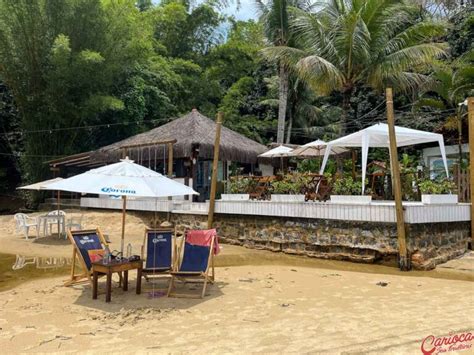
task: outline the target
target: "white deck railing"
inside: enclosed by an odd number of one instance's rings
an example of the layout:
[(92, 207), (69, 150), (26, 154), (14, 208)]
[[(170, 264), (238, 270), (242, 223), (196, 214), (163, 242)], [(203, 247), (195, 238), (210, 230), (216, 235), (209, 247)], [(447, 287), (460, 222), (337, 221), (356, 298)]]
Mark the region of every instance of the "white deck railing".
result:
[[(337, 204), (329, 202), (297, 202), (291, 203), (264, 201), (227, 201), (217, 200), (214, 212), (221, 214), (262, 216), (307, 218), (354, 221), (390, 223), (396, 222), (394, 201), (372, 202), (368, 204)], [(439, 205), (425, 205), (420, 202), (404, 202), (405, 216), (405, 222), (410, 224), (470, 221), (470, 204), (466, 203)], [(127, 200), (127, 210), (167, 212), (189, 214), (208, 214), (208, 203), (195, 203), (187, 201), (176, 201), (145, 199)], [(81, 207), (112, 209), (122, 209), (122, 203), (121, 199), (98, 198), (81, 198)]]

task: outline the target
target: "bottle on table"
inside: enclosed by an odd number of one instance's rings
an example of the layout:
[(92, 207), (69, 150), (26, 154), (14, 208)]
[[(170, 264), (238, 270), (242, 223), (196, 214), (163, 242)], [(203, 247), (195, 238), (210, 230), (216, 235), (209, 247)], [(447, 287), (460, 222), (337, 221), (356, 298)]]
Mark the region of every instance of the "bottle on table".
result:
[(126, 257), (129, 258), (132, 256), (132, 245), (129, 243), (127, 246), (127, 248)]

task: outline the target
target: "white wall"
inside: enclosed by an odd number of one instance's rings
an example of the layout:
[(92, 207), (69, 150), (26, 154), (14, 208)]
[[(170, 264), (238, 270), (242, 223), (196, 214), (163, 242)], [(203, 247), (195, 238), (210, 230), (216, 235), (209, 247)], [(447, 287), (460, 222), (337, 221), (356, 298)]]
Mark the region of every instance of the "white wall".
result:
[(272, 176), (274, 172), (274, 170), (273, 166), (265, 164), (259, 164), (259, 169), (261, 170), (262, 174), (262, 176)]

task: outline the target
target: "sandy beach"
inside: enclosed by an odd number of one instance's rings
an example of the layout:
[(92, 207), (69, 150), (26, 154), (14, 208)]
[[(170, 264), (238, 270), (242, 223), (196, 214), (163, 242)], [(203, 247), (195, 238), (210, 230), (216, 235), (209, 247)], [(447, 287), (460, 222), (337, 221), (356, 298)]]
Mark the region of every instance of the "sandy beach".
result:
[[(104, 283), (100, 283), (99, 300), (91, 300), (91, 286), (85, 285), (66, 288), (62, 286), (65, 276), (30, 281), (0, 293), (0, 344), (4, 353), (36, 352), (98, 352), (217, 353), (387, 353), (422, 354), (420, 347), (424, 338), (430, 335), (437, 337), (474, 331), (474, 282), (411, 275), (403, 276), (399, 273), (360, 272), (365, 266), (358, 264), (329, 262), (328, 268), (305, 265), (264, 265), (222, 266), (217, 268), (217, 282), (208, 288), (208, 294), (201, 300), (163, 298), (160, 292), (167, 284), (163, 281), (157, 284), (143, 283), (142, 295), (135, 295), (135, 272), (131, 274), (129, 292), (122, 291), (115, 281), (111, 304), (104, 303)], [(28, 241), (14, 235), (14, 226), (10, 216), (0, 216), (0, 252), (47, 256), (70, 256), (71, 246), (57, 239)], [(87, 212), (87, 227), (98, 224), (105, 226), (114, 243), (117, 235), (119, 213), (99, 212)], [(221, 265), (238, 263), (240, 255), (261, 255), (263, 260), (275, 254), (224, 245)], [(127, 216), (127, 240), (138, 246), (141, 242), (144, 223), (139, 217)]]

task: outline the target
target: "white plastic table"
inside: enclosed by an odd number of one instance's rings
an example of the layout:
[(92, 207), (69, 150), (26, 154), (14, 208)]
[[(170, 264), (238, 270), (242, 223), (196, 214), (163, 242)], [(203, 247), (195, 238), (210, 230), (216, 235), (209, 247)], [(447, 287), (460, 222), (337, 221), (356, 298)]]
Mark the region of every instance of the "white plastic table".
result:
[(62, 235), (66, 234), (65, 233), (65, 215), (44, 215), (38, 217), (40, 230), (42, 224), (43, 228), (43, 236), (47, 236), (48, 234), (48, 226), (49, 222), (55, 222), (59, 227), (60, 231), (57, 231)]

